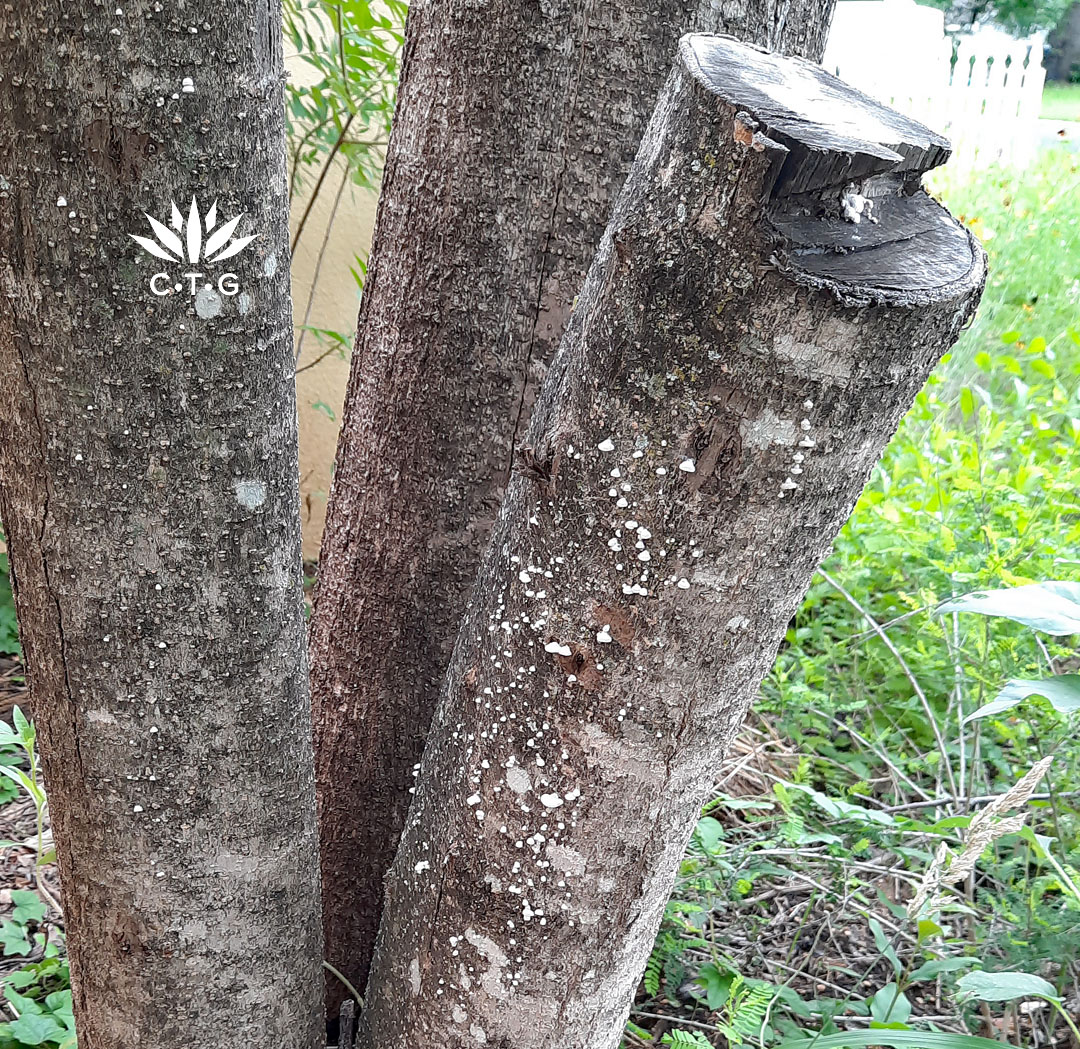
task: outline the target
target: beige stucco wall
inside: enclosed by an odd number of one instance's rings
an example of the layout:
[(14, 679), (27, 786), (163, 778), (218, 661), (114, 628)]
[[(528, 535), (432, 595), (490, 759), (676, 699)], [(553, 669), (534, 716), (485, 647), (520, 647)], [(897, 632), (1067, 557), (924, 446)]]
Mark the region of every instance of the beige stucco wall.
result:
[[(296, 375), (300, 441), (301, 508), (305, 557), (316, 557), (325, 519), (326, 504), (349, 365), (336, 352), (317, 365)], [(351, 185), (345, 188), (329, 233), (307, 324), (350, 334), (355, 330), (359, 292), (350, 270), (356, 254), (367, 257), (378, 196), (373, 191), (362, 191)], [(292, 260), (293, 316), (297, 341), (312, 291), (312, 281), (344, 169), (337, 165), (327, 178), (310, 214)], [(314, 361), (323, 350), (310, 332), (306, 334), (301, 348), (298, 370)], [(291, 223), (294, 232), (308, 200), (302, 192), (292, 202)], [(305, 75), (303, 64), (287, 59), (290, 75), (298, 79)], [(326, 405), (333, 418), (322, 408), (315, 405)]]

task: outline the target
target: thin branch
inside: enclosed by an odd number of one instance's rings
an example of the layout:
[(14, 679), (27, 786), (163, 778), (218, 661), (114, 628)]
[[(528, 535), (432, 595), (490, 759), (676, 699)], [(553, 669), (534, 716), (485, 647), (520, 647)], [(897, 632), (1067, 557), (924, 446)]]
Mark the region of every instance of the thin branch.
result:
[(297, 185), (300, 162), (299, 157), (301, 152), (313, 136), (330, 122), (333, 117), (329, 117), (311, 126), (298, 141), (292, 155), (292, 172), (290, 176), (289, 197), (291, 203), (295, 193)]
[[(938, 797), (930, 800), (910, 802), (884, 808), (880, 811), (892, 813), (937, 806), (942, 807), (962, 801), (966, 801), (969, 805), (986, 804), (996, 800), (1001, 795), (985, 795), (973, 797), (953, 796)], [(1063, 798), (1080, 797), (1080, 790), (1053, 793), (1045, 792), (1032, 794), (1029, 800), (1047, 801), (1056, 798)]]
[(677, 1027), (690, 1027), (697, 1028), (715, 1035), (721, 1033), (718, 1027), (714, 1024), (708, 1024), (693, 1020), (679, 1014), (671, 1015), (658, 1014), (642, 1010), (634, 1009), (632, 1014), (638, 1017), (666, 1021)]
[(321, 171), (312, 193), (306, 205), (292, 240), (290, 252), (294, 253), (313, 207), (317, 199), (334, 160), (340, 148), (355, 117), (356, 113), (350, 113), (343, 126), (335, 142)]
[(295, 370), (294, 375), (298, 375), (303, 372), (311, 369), (315, 367), (324, 360), (330, 356), (340, 351), (340, 347), (332, 346), (326, 350), (311, 362)]
[[(347, 165), (337, 191), (330, 214), (327, 221), (321, 245), (317, 257), (309, 288), (307, 302), (295, 351), (294, 360), (299, 360), (306, 332), (313, 306), (315, 291), (317, 286), (334, 222), (343, 194), (344, 190), (350, 179), (350, 172)], [(324, 354), (320, 361), (329, 354)], [(297, 369), (297, 373), (305, 369)]]

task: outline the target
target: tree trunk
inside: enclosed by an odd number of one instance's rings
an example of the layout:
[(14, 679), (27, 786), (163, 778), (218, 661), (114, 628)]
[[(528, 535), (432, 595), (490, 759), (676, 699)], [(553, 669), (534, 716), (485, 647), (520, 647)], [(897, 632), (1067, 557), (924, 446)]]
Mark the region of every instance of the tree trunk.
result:
[(984, 280), (985, 262), (973, 239), (919, 188), (920, 173), (948, 155), (944, 141), (798, 59), (781, 59), (719, 36), (686, 38), (542, 392), (456, 645), (418, 780), (417, 793), (393, 868), (361, 1026), (363, 1049), (496, 1046), (517, 1049), (609, 1049), (617, 1044), (700, 803), (799, 602), (892, 431), (935, 363), (972, 313)]
[(1066, 82), (1080, 82), (1080, 2), (1073, 4), (1063, 16), (1049, 37), (1049, 52), (1046, 63), (1048, 79)]
[[(302, 604), (279, 7), (275, 0), (189, 1), (181, 9), (41, 2), (7, 5), (0, 19), (0, 500), (59, 856), (80, 1049), (259, 1047), (302, 1049), (326, 1044), (322, 1019), (317, 848)], [(244, 215), (234, 237), (256, 240), (226, 262), (213, 239), (231, 242), (225, 220)], [(166, 223), (157, 234), (167, 261), (134, 243), (129, 233), (153, 238), (143, 211)], [(170, 223), (171, 200), (183, 210), (183, 229)]]
[[(559, 338), (682, 33), (691, 27), (724, 30), (779, 49), (819, 57), (824, 46), (832, 0), (632, 1), (618, 5), (569, 0), (542, 3), (417, 0), (410, 10), (405, 60), (323, 540), (311, 653), (328, 959), (362, 987), (381, 907), (381, 885), (405, 821), (414, 764), (418, 763), (461, 614), (540, 380)], [(329, 1005), (340, 1001), (341, 987), (331, 980)]]

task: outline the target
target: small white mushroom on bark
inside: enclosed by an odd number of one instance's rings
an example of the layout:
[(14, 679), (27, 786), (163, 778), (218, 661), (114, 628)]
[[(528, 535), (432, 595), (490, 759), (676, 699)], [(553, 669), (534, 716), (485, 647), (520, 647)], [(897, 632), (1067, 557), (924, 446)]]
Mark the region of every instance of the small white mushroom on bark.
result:
[[(795, 609), (888, 438), (942, 352), (954, 341), (978, 299), (985, 274), (984, 256), (969, 234), (919, 188), (920, 175), (949, 155), (943, 138), (856, 92), (810, 63), (779, 57), (723, 37), (687, 36), (575, 307), (573, 322), (537, 399), (525, 440), (528, 447), (636, 447), (640, 436), (664, 434), (693, 459), (664, 453), (679, 483), (649, 459), (620, 463), (636, 517), (661, 522), (668, 559), (696, 556), (693, 588), (676, 563), (652, 581), (641, 561), (621, 562), (594, 538), (612, 463), (596, 455), (561, 463), (557, 486), (546, 492), (541, 527), (529, 528), (537, 486), (519, 473), (512, 478), (444, 684), (409, 825), (390, 873), (383, 928), (395, 930), (376, 955), (363, 1016), (379, 1049), (411, 1049), (427, 1035), (436, 1007), (392, 993), (411, 957), (423, 952), (425, 980), (454, 982), (459, 963), (445, 944), (462, 930), (512, 930), (516, 951), (529, 958), (510, 992), (490, 953), (486, 979), (497, 1001), (473, 993), (466, 1004), (489, 1038), (522, 1049), (615, 1049), (709, 777), (759, 685)], [(503, 616), (504, 589), (484, 582), (506, 577), (498, 551), (526, 548), (545, 558), (573, 551), (558, 575), (561, 600), (545, 618), (546, 637), (545, 653), (573, 657), (573, 675), (548, 667), (515, 683), (510, 702), (520, 725), (546, 726), (525, 744), (538, 752), (557, 739), (563, 751), (536, 779), (541, 812), (526, 812), (512, 790), (494, 796), (485, 836), (454, 802), (462, 768), (473, 767), (491, 715), (473, 702), (472, 666), (529, 663), (536, 634), (488, 632)], [(556, 810), (564, 819), (557, 846), (588, 859), (588, 877), (573, 879), (571, 909), (547, 905), (537, 884), (529, 888), (523, 911), (493, 911), (492, 894), (475, 892), (485, 874), (538, 854)], [(552, 951), (594, 978), (559, 990), (560, 1024), (512, 1023), (513, 1003), (533, 1013), (551, 1000)], [(845, 221), (837, 204), (852, 181), (875, 200), (876, 226)], [(437, 894), (411, 876), (427, 841), (434, 857), (452, 856)], [(790, 336), (800, 356), (781, 360), (746, 345), (749, 331), (763, 347)], [(783, 440), (741, 439), (761, 419), (784, 420)], [(786, 470), (797, 446), (817, 448), (799, 485)], [(642, 377), (663, 376), (655, 396), (642, 396)], [(580, 800), (554, 789), (563, 782), (584, 790)], [(603, 645), (604, 675), (589, 649)], [(601, 640), (618, 623), (619, 646)]]

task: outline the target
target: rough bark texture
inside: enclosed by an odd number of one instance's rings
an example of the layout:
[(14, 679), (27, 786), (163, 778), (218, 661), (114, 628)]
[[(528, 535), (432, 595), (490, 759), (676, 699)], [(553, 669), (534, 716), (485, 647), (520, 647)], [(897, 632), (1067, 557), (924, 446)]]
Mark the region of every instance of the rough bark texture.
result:
[[(61, 870), (80, 1049), (260, 1046), (269, 1049), (323, 1047), (317, 845), (301, 586), (279, 5), (275, 0), (94, 6), (46, 0), (5, 6), (0, 15), (0, 498)], [(193, 194), (205, 212), (217, 200), (217, 228), (244, 212), (237, 235), (259, 235), (238, 255), (218, 264), (186, 261), (152, 259), (128, 235), (151, 235), (143, 211), (169, 224), (172, 199), (187, 217)], [(226, 270), (237, 274), (238, 295), (220, 294), (216, 282)], [(155, 271), (169, 273), (161, 298), (147, 284)]]
[[(636, 0), (615, 4), (581, 0), (417, 1), (409, 12), (407, 49), (323, 541), (311, 653), (328, 959), (362, 987), (381, 906), (381, 886), (405, 819), (414, 763), (418, 762), (461, 615), (535, 395), (633, 157), (681, 34), (691, 28), (721, 30), (792, 53), (818, 57), (824, 46), (832, 0)], [(330, 1006), (340, 1000), (340, 984), (329, 981)]]
[(530, 454), (511, 481), (455, 650), (419, 775), (417, 793), (391, 874), (359, 1042), (366, 1049), (499, 1046), (503, 1049), (610, 1049), (616, 1045), (700, 803), (820, 559), (826, 554), (882, 448), (932, 367), (974, 309), (985, 274), (984, 258), (969, 235), (917, 187), (920, 170), (948, 155), (944, 142), (799, 60), (778, 59), (721, 37), (687, 37), (539, 398), (525, 444)]

